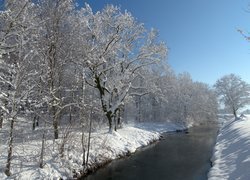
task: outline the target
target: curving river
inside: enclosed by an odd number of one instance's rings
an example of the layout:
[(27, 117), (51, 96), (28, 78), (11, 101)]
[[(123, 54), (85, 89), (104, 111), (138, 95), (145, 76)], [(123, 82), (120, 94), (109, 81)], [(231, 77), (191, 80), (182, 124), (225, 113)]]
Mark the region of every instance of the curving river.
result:
[(131, 156), (123, 159), (113, 161), (113, 162), (101, 169), (85, 178), (83, 180), (203, 180), (207, 179), (207, 174), (210, 168), (210, 162), (209, 160), (212, 154), (217, 134), (218, 127), (214, 125), (202, 126), (190, 128), (188, 134), (182, 133), (178, 133), (164, 134), (164, 138), (159, 142), (142, 149)]

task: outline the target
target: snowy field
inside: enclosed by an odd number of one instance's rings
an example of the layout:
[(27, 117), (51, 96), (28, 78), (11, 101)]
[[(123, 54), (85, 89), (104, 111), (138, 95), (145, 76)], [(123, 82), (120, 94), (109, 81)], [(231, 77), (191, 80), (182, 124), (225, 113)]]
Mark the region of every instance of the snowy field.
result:
[(250, 116), (246, 116), (238, 119), (237, 120), (233, 119), (224, 123), (217, 138), (217, 142), (214, 150), (214, 154), (212, 158), (213, 166), (210, 171), (208, 175), (208, 180), (225, 180), (223, 179), (232, 180), (250, 180), (250, 170), (249, 172), (250, 164)]
[[(4, 171), (7, 153), (7, 146), (1, 143), (0, 150), (1, 153), (0, 158), (0, 179), (21, 179), (25, 180), (32, 179), (58, 179), (61, 177), (64, 179), (72, 179), (73, 175), (82, 170), (82, 155), (81, 136), (81, 132), (76, 132), (71, 135), (70, 140), (65, 147), (64, 157), (59, 157), (58, 152), (60, 145), (60, 138), (58, 141), (48, 140), (46, 142), (46, 150), (44, 160), (45, 164), (43, 168), (39, 168), (39, 159), (41, 144), (41, 140), (28, 140), (14, 144), (14, 154), (12, 162), (12, 167), (11, 171), (13, 174), (8, 178), (5, 176)], [(168, 123), (141, 123), (139, 124), (132, 124), (124, 126), (124, 128), (118, 130), (118, 132), (108, 133), (108, 129), (102, 129), (97, 132), (92, 132), (89, 160), (89, 167), (94, 167), (98, 165), (126, 155), (134, 152), (139, 148), (159, 139), (162, 132), (174, 131), (177, 129), (183, 129), (184, 127)]]

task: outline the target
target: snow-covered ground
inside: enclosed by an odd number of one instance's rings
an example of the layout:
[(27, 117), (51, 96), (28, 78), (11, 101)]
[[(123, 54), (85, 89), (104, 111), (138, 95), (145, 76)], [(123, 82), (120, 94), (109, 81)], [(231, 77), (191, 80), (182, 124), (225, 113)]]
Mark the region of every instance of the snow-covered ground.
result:
[[(14, 156), (13, 156), (11, 172), (13, 173), (11, 177), (7, 178), (4, 173), (7, 153), (7, 144), (1, 144), (0, 149), (0, 179), (21, 179), (25, 180), (32, 179), (58, 179), (61, 177), (64, 179), (72, 179), (74, 172), (79, 172), (82, 168), (82, 156), (81, 135), (80, 131), (72, 133), (65, 149), (64, 157), (59, 157), (58, 152), (61, 142), (60, 140), (56, 141), (51, 140), (47, 140), (46, 143), (45, 155), (44, 160), (45, 164), (43, 168), (39, 168), (38, 164), (41, 146), (41, 140), (29, 140), (25, 139), (21, 142), (14, 144)], [(111, 160), (134, 152), (139, 148), (148, 144), (160, 138), (160, 134), (163, 132), (174, 131), (178, 129), (184, 129), (184, 127), (179, 125), (175, 125), (171, 123), (142, 123), (138, 124), (131, 124), (125, 126), (117, 132), (109, 133), (107, 128), (92, 133), (89, 160), (90, 167), (107, 162)]]
[(214, 154), (211, 160), (212, 160), (213, 166), (210, 170), (208, 177), (209, 180), (225, 180), (223, 179), (232, 180), (250, 180), (250, 116), (246, 116), (238, 119), (237, 120), (233, 119), (224, 123), (219, 133), (217, 138), (217, 142), (214, 149)]

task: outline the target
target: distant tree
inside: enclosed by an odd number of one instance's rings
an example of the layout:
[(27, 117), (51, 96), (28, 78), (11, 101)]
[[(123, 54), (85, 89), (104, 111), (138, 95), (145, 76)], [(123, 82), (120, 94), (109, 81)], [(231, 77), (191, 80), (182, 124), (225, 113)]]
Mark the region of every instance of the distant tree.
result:
[(221, 79), (217, 80), (216, 84), (214, 86), (219, 99), (224, 104), (226, 108), (230, 109), (230, 110), (234, 115), (236, 119), (238, 110), (249, 104), (250, 100), (249, 92), (250, 88), (249, 84), (248, 84), (239, 77), (234, 74), (230, 74), (222, 77)]
[(202, 121), (212, 121), (216, 119), (218, 112), (218, 103), (216, 95), (213, 89), (212, 89), (206, 84), (199, 82), (194, 82), (193, 87), (193, 93), (191, 105), (190, 109), (192, 113), (191, 114), (192, 119), (196, 122), (202, 123)]

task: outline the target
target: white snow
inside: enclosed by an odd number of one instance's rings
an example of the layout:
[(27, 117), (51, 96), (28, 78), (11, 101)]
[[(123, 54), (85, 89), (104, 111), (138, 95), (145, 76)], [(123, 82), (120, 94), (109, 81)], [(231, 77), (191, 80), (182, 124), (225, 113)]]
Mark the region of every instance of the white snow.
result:
[[(22, 180), (33, 179), (59, 179), (60, 176), (64, 179), (71, 179), (73, 175), (73, 171), (79, 172), (82, 168), (82, 159), (81, 132), (75, 132), (71, 137), (65, 148), (65, 155), (63, 158), (58, 156), (58, 151), (60, 143), (60, 140), (55, 141), (51, 140), (46, 140), (46, 150), (44, 159), (45, 165), (43, 169), (38, 167), (41, 144), (41, 140), (29, 140), (28, 137), (22, 142), (14, 144), (14, 156), (12, 162), (12, 167), (11, 171), (13, 174), (8, 178), (5, 176), (4, 171), (7, 153), (7, 145), (1, 143), (0, 150), (0, 179), (18, 179)], [(108, 133), (108, 128), (102, 129), (92, 133), (91, 138), (91, 143), (89, 159), (89, 166), (95, 166), (126, 155), (134, 152), (139, 148), (159, 139), (162, 132), (174, 131), (177, 129), (184, 129), (183, 126), (170, 123), (142, 123), (138, 124), (132, 124), (126, 125), (121, 129), (116, 132)], [(87, 139), (87, 133), (85, 135)]]
[(230, 180), (234, 180), (238, 179), (243, 180), (250, 180), (250, 170), (249, 172), (250, 164), (250, 116), (245, 116), (247, 117), (242, 117), (238, 119), (232, 119), (228, 121), (222, 126), (217, 138), (217, 142), (214, 149), (214, 153), (212, 159), (213, 166), (208, 174), (208, 180), (221, 180), (225, 179)]

